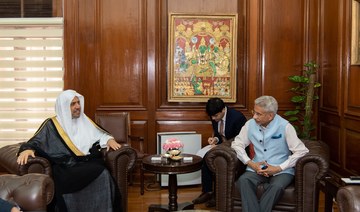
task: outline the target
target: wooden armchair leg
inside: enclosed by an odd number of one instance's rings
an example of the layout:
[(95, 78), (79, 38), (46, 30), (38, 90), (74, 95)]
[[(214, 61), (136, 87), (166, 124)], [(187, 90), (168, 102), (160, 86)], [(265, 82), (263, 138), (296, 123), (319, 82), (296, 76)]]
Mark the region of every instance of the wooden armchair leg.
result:
[(142, 167), (142, 163), (141, 165), (140, 170), (140, 194), (143, 195), (144, 193), (144, 171)]

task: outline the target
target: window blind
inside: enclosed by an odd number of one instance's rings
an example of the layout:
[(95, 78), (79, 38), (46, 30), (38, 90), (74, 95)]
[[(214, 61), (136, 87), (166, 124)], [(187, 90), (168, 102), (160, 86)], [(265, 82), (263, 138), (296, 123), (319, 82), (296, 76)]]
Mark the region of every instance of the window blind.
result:
[(52, 17), (53, 4), (57, 3), (53, 0), (1, 0), (0, 3), (0, 17), (4, 18), (17, 17)]
[(63, 18), (10, 18), (8, 19), (0, 19), (0, 147), (14, 143), (26, 141), (33, 136), (34, 133), (45, 119), (54, 115), (54, 108), (56, 97), (63, 89)]

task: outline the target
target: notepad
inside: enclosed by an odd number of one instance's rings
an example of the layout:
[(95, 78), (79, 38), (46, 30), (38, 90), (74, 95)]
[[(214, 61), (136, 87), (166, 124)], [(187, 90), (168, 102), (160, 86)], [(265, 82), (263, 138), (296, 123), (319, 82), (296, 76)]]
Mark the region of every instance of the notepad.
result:
[(203, 158), (206, 153), (213, 147), (212, 145), (208, 145), (199, 150), (196, 154), (197, 155)]

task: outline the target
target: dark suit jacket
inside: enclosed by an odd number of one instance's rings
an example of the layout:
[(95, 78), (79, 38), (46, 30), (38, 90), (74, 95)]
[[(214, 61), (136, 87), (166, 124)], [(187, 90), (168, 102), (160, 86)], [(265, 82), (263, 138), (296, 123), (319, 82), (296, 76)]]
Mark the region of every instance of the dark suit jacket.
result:
[(14, 207), (10, 202), (6, 201), (5, 200), (0, 198), (0, 211), (5, 212), (5, 211), (9, 211), (10, 212), (13, 207)]
[[(246, 118), (241, 112), (231, 108), (227, 107), (226, 121), (225, 126), (225, 136), (226, 140), (231, 140), (235, 138), (239, 133), (243, 125), (245, 124), (247, 120)], [(218, 127), (218, 122), (212, 120), (212, 125), (214, 133), (214, 137), (217, 137), (219, 140), (219, 144), (223, 142), (222, 137), (219, 132)]]

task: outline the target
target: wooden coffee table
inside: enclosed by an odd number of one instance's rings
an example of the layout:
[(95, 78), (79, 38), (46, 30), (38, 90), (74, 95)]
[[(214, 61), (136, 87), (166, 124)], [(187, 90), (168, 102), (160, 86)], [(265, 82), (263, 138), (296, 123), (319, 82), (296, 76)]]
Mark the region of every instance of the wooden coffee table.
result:
[(182, 174), (194, 172), (200, 170), (202, 166), (202, 158), (196, 155), (188, 154), (181, 154), (182, 157), (192, 157), (192, 161), (187, 162), (182, 159), (177, 161), (172, 160), (167, 158), (163, 158), (159, 161), (150, 160), (154, 157), (161, 157), (161, 155), (151, 155), (144, 158), (142, 162), (142, 169), (151, 172), (158, 174), (165, 174), (169, 175), (168, 191), (169, 193), (169, 205), (162, 205), (156, 204), (150, 205), (148, 210), (149, 212), (158, 211), (172, 211), (181, 210), (194, 209), (194, 205), (191, 203), (185, 203), (177, 204), (177, 174)]

